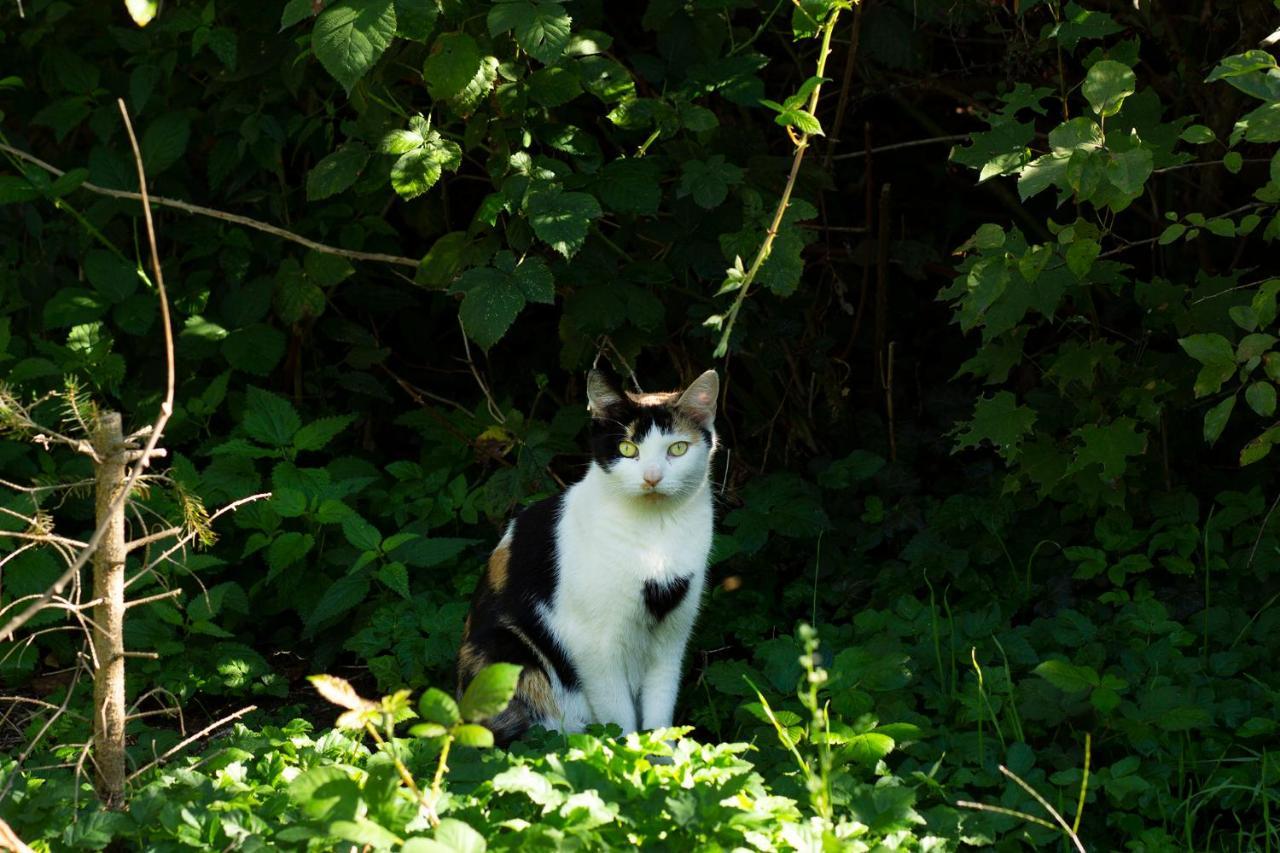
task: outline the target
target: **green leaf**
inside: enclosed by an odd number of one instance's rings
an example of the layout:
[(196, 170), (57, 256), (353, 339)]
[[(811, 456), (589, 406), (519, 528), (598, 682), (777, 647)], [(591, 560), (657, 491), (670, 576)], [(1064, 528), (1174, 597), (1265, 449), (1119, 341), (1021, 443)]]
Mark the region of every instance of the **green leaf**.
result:
[(1157, 241), (1159, 245), (1166, 245), (1175, 241), (1186, 232), (1187, 227), (1180, 223), (1173, 223), (1166, 227), (1159, 236)]
[(466, 334), (484, 349), (489, 349), (503, 336), (525, 304), (526, 298), (522, 289), (510, 276), (492, 268), (479, 268), (466, 271), (458, 280), (454, 290), (465, 290), (465, 296), (459, 312)]
[(299, 807), (304, 815), (315, 820), (354, 819), (360, 806), (360, 791), (357, 784), (342, 767), (331, 765), (322, 765), (306, 770), (288, 784), (288, 797)]
[(314, 0), (288, 0), (282, 12), (280, 26), (281, 31), (315, 14)]
[(1224, 336), (1214, 333), (1201, 333), (1179, 339), (1178, 343), (1187, 354), (1202, 364), (1211, 364), (1218, 363), (1235, 364), (1235, 354), (1230, 342)]
[(1105, 425), (1087, 425), (1075, 431), (1074, 435), (1082, 442), (1076, 449), (1075, 458), (1067, 470), (1068, 474), (1079, 472), (1096, 463), (1101, 469), (1101, 475), (1104, 480), (1114, 480), (1122, 476), (1127, 468), (1127, 458), (1146, 452), (1146, 436), (1136, 431), (1134, 421), (1126, 416)]
[(1116, 114), (1127, 97), (1135, 92), (1136, 78), (1132, 69), (1122, 63), (1111, 60), (1099, 60), (1089, 69), (1082, 90), (1085, 97), (1099, 116), (1106, 117)]
[(477, 722), (490, 718), (502, 711), (508, 704), (515, 692), (522, 667), (517, 665), (506, 663), (494, 663), (481, 670), (466, 688), (459, 704), (460, 711), (464, 719), (470, 722)]
[(1252, 383), (1247, 387), (1245, 395), (1247, 403), (1254, 412), (1263, 417), (1270, 417), (1275, 414), (1277, 393), (1274, 385), (1269, 382), (1260, 380)]
[(84, 274), (96, 291), (113, 303), (121, 302), (135, 292), (139, 281), (138, 269), (114, 253), (103, 250), (92, 250), (86, 256), (84, 262)]
[(1105, 174), (1109, 181), (1124, 193), (1131, 195), (1140, 193), (1153, 168), (1153, 157), (1151, 151), (1143, 146), (1114, 155), (1107, 164)]
[(1280, 101), (1266, 104), (1245, 115), (1236, 123), (1236, 131), (1243, 130), (1244, 139), (1249, 142), (1256, 143), (1270, 143), (1280, 141)]
[(267, 578), (268, 583), (285, 569), (299, 561), (309, 553), (315, 542), (313, 535), (292, 531), (281, 534), (273, 540), (267, 549), (266, 558), (269, 571)]
[(965, 429), (957, 434), (955, 449), (976, 448), (984, 441), (990, 443), (1001, 457), (1010, 462), (1016, 458), (1023, 438), (1031, 432), (1036, 419), (1036, 411), (1026, 406), (1019, 406), (1013, 394), (1006, 391), (1000, 391), (990, 398), (980, 397), (976, 403), (972, 419), (963, 425)]
[(483, 56), (475, 40), (464, 33), (444, 33), (437, 37), (424, 64), (424, 79), (431, 97), (436, 100), (448, 100), (460, 95), (481, 71)]
[(481, 725), (473, 724), (463, 724), (454, 728), (453, 733), (456, 743), (462, 746), (478, 748), (491, 748), (494, 744), (493, 732)]
[(1089, 272), (1101, 251), (1101, 246), (1096, 240), (1088, 239), (1076, 239), (1067, 249), (1065, 255), (1068, 268), (1079, 278), (1084, 279)]
[(417, 197), (436, 184), (445, 170), (456, 171), (461, 163), (461, 149), (458, 144), (442, 138), (434, 129), (425, 136), (422, 146), (402, 154), (391, 169), (391, 183), (398, 195), (407, 200)]
[(303, 634), (308, 637), (312, 636), (321, 625), (347, 612), (365, 600), (370, 586), (370, 580), (366, 574), (360, 573), (345, 576), (332, 583), (325, 591), (316, 606), (307, 617)]
[(419, 713), (424, 720), (449, 728), (459, 724), (462, 720), (457, 703), (450, 695), (436, 688), (432, 687), (427, 689), (420, 698), (418, 707)]
[(306, 192), (308, 201), (320, 201), (345, 190), (353, 184), (368, 160), (370, 151), (361, 143), (347, 143), (322, 159), (312, 168), (307, 177)]
[(285, 323), (292, 324), (318, 317), (324, 312), (326, 305), (325, 295), (317, 285), (307, 279), (302, 269), (293, 258), (287, 258), (277, 273), (273, 302), (277, 316)]
[(1065, 8), (1062, 21), (1050, 31), (1067, 50), (1074, 50), (1079, 41), (1087, 39), (1101, 39), (1122, 31), (1122, 27), (1106, 12), (1088, 10), (1083, 8), (1074, 2), (1068, 2)]
[(1053, 185), (1062, 186), (1064, 181), (1070, 156), (1063, 153), (1051, 153), (1037, 158), (1026, 165), (1020, 173), (1017, 184), (1020, 199), (1024, 201)]
[(1272, 447), (1280, 438), (1280, 428), (1271, 427), (1245, 445), (1240, 454), (1240, 465), (1243, 466), (1251, 464), (1265, 458), (1270, 452)]
[(568, 259), (572, 257), (583, 244), (592, 222), (603, 214), (595, 197), (587, 193), (562, 191), (559, 187), (549, 187), (530, 192), (525, 201), (525, 208), (534, 234)]
[(0, 175), (0, 205), (28, 202), (40, 198), (40, 193), (26, 178), (9, 175)]
[(680, 196), (691, 195), (696, 203), (703, 208), (710, 209), (718, 206), (726, 200), (729, 187), (742, 182), (743, 174), (741, 168), (727, 162), (724, 156), (716, 154), (704, 161), (694, 159), (685, 161), (682, 167), (682, 174), (679, 192)]
[(851, 760), (865, 766), (873, 767), (879, 761), (890, 753), (895, 747), (895, 740), (886, 734), (874, 732), (867, 732), (854, 735), (839, 751), (840, 758), (844, 760)]
[(310, 422), (297, 431), (291, 440), (296, 451), (314, 451), (322, 449), (339, 433), (355, 420), (355, 415), (343, 415), (324, 417)]
[(612, 161), (605, 165), (592, 188), (595, 194), (605, 206), (618, 213), (652, 215), (658, 210), (662, 195), (660, 182), (661, 168), (652, 158), (637, 159), (626, 158)]
[(242, 371), (259, 376), (265, 376), (271, 373), (283, 354), (285, 347), (285, 336), (270, 326), (260, 323), (255, 323), (231, 333), (222, 342), (221, 348), (223, 356), (232, 366)]
[(775, 119), (776, 124), (786, 127), (793, 127), (805, 134), (816, 135), (823, 135), (823, 130), (820, 121), (811, 113), (805, 109), (784, 109)]
[(412, 596), (410, 591), (408, 571), (405, 565), (401, 562), (393, 561), (382, 566), (377, 573), (378, 579), (393, 591), (400, 595), (405, 601), (412, 601)]
[(1214, 141), (1216, 138), (1212, 130), (1208, 127), (1202, 124), (1195, 124), (1186, 128), (1180, 133), (1179, 138), (1183, 141), (1193, 144), (1206, 144)]
[(1090, 667), (1073, 665), (1067, 662), (1055, 660), (1045, 660), (1031, 671), (1048, 681), (1054, 686), (1066, 693), (1074, 693), (1098, 686), (1100, 682), (1096, 671)]
[(352, 546), (362, 551), (376, 551), (382, 542), (382, 537), (377, 528), (355, 512), (352, 512), (343, 516), (341, 523), (344, 535)]
[(190, 133), (191, 120), (186, 114), (174, 112), (160, 117), (148, 124), (139, 145), (148, 179), (153, 178), (181, 159), (186, 149)]
[(244, 430), (255, 440), (272, 447), (287, 447), (301, 425), (297, 412), (289, 402), (283, 398), (251, 385), (246, 391), (246, 406), (243, 421)]
[(565, 12), (562, 4), (551, 0), (499, 0), (490, 10), (487, 17), (488, 30), (492, 37), (513, 30), (516, 41), (529, 55), (545, 64), (552, 64), (563, 54), (571, 34), (571, 19)]
[(511, 277), (522, 292), (527, 301), (544, 304), (553, 304), (555, 300), (554, 278), (545, 261), (537, 257), (527, 257), (511, 272)]
[(390, 43), (396, 32), (396, 17), (393, 0), (344, 0), (322, 11), (316, 22), (312, 36), (312, 50), (325, 69), (350, 93), (355, 84), (369, 71)]
[(1242, 364), (1254, 358), (1263, 356), (1276, 342), (1276, 337), (1266, 333), (1252, 333), (1241, 339), (1237, 346), (1234, 360)]
[(1214, 444), (1227, 424), (1236, 402), (1236, 394), (1231, 395), (1207, 411), (1204, 418), (1203, 431), (1205, 442), (1210, 445)]

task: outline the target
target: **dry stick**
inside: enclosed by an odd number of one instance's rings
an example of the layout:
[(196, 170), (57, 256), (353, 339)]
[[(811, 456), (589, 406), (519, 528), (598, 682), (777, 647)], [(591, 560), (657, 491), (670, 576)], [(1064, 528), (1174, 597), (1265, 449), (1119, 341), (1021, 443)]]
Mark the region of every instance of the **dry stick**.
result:
[(1000, 772), (1010, 778), (1029, 794), (1052, 816), (1080, 853), (1086, 853), (1085, 849), (1076, 834), (1057, 810), (1037, 791), (1030, 785), (1003, 765), (997, 765)]
[[(125, 584), (126, 589), (132, 585), (166, 559), (198, 536), (198, 531), (192, 531), (185, 535), (172, 546), (141, 569), (131, 578)], [(245, 504), (271, 497), (271, 492), (256, 494), (239, 499), (221, 508), (210, 515), (208, 522), (211, 526), (213, 521), (225, 513), (233, 511)]]
[(211, 724), (205, 728), (180, 742), (152, 761), (130, 774), (126, 781), (131, 782), (145, 772), (162, 763), (187, 746), (216, 729), (258, 709), (256, 705), (250, 705)]
[[(166, 197), (155, 197), (148, 199), (142, 194), (106, 188), (85, 181), (78, 188), (110, 197), (143, 202), (179, 210), (190, 214), (204, 216), (236, 224), (291, 241), (318, 252), (340, 256), (355, 260), (389, 263), (417, 268), (420, 262), (415, 259), (387, 254), (347, 250), (323, 244), (277, 226), (243, 216)], [(33, 164), (58, 177), (63, 176), (65, 172), (22, 150), (0, 143), (0, 150)]]
[(19, 771), (26, 760), (35, 749), (53, 723), (66, 712), (82, 671), (81, 667), (77, 666), (72, 680), (62, 703), (57, 710), (44, 724), (36, 735), (19, 756), (16, 764), (9, 774), (4, 788), (0, 790), (0, 801), (3, 801), (8, 794), (19, 775)]
[[(744, 278), (728, 313), (721, 339), (714, 353), (714, 357), (723, 357), (727, 354), (729, 341), (738, 315), (760, 268), (768, 257), (788, 206), (804, 155), (809, 145), (809, 134), (801, 133), (798, 137), (794, 136), (795, 148), (791, 169), (773, 218), (764, 240)], [(822, 79), (830, 50), (831, 38), (839, 13), (839, 9), (833, 10), (824, 28), (815, 76)], [(815, 115), (821, 89), (820, 83), (813, 88), (807, 110), (810, 115)]]
[(877, 147), (868, 151), (858, 151), (832, 156), (830, 160), (845, 160), (862, 158), (873, 154), (921, 146), (962, 141), (970, 138), (970, 134), (958, 134), (891, 144)]
[(849, 49), (846, 55), (846, 60), (836, 112), (828, 142), (823, 164), (824, 170), (829, 169), (832, 161), (835, 147), (838, 142), (848, 104), (849, 92), (852, 82), (857, 54), (859, 46), (863, 7), (859, 2), (855, 8)]

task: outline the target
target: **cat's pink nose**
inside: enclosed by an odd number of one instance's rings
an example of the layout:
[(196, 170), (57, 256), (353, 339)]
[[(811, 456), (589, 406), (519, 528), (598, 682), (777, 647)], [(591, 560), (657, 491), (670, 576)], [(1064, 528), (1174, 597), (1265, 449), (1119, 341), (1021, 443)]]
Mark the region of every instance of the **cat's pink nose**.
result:
[(655, 467), (646, 469), (643, 474), (643, 479), (646, 486), (650, 488), (656, 487), (662, 481), (662, 472)]

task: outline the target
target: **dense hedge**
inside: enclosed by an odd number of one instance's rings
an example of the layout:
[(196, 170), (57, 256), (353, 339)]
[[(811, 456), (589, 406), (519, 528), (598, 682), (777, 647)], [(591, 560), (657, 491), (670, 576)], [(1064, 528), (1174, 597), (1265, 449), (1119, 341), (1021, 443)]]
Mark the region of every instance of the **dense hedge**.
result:
[[(458, 746), (441, 808), (501, 848), (519, 845), (842, 846), (1048, 845), (1064, 833), (1002, 763), (1062, 811), (1090, 849), (1252, 849), (1280, 844), (1280, 769), (1275, 758), (1280, 622), (1274, 467), (1280, 170), (1280, 71), (1264, 39), (1277, 27), (1273, 4), (1238, 0), (1185, 11), (1132, 3), (841, 2), (605, 2), (366, 0), (166, 4), (141, 28), (121, 5), (29, 0), (0, 10), (0, 368), (9, 395), (52, 424), (67, 420), (67, 386), (140, 427), (157, 413), (165, 371), (139, 204), (109, 193), (137, 186), (115, 98), (123, 97), (138, 128), (152, 194), (281, 227), (321, 248), (211, 214), (155, 208), (177, 335), (179, 402), (165, 437), (170, 466), (141, 499), (138, 526), (185, 519), (264, 490), (273, 494), (215, 522), (216, 543), (186, 552), (130, 588), (138, 597), (178, 586), (186, 595), (129, 612), (126, 645), (160, 656), (129, 661), (131, 702), (183, 705), (191, 725), (255, 701), (262, 708), (196, 765), (140, 776), (129, 813), (97, 812), (59, 761), (76, 762), (91, 708), (78, 693), (21, 775), (4, 759), (0, 817), (52, 847), (130, 844), (252, 847), (269, 827), (289, 826), (273, 844), (323, 849), (337, 838), (384, 847), (427, 832), (385, 751), (336, 731), (303, 675), (339, 671), (370, 696), (451, 684), (453, 656), (482, 557), (513, 510), (572, 482), (586, 464), (584, 370), (601, 359), (648, 390), (677, 386), (712, 365), (722, 372), (720, 517), (712, 579), (676, 718), (693, 727), (668, 767), (645, 760), (663, 741), (541, 737), (501, 755)], [(60, 704), (83, 641), (69, 630), (0, 644), (0, 678), (8, 692)], [(89, 463), (15, 433), (0, 441), (0, 471), (10, 484), (82, 480)], [(29, 549), (3, 564), (0, 606), (47, 586), (62, 565), (48, 549)], [(85, 495), (3, 490), (0, 507), (47, 510), (70, 537), (92, 526)], [(168, 717), (132, 722), (130, 746), (139, 765), (182, 738)], [(14, 757), (49, 711), (16, 704), (0, 741)], [(441, 740), (426, 736), (401, 745), (415, 776), (431, 779)], [(818, 695), (801, 689), (802, 661), (829, 674)], [(956, 804), (971, 800), (1042, 817), (1049, 825)], [(440, 843), (472, 849), (466, 828), (446, 823)], [(807, 653), (799, 622), (817, 626), (820, 651)], [(64, 624), (48, 611), (30, 629)]]

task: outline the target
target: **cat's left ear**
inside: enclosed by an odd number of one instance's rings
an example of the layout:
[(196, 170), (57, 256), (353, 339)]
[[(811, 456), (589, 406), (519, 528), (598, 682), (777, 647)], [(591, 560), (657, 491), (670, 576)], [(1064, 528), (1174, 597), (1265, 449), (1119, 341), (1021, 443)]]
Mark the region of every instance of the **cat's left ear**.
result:
[(589, 373), (587, 379), (587, 391), (589, 406), (592, 416), (597, 418), (604, 417), (604, 413), (623, 402), (623, 394), (614, 378), (604, 371), (593, 368)]
[(682, 394), (677, 402), (677, 407), (692, 417), (702, 428), (710, 428), (715, 418), (719, 388), (718, 375), (715, 370), (707, 370), (691, 383)]

